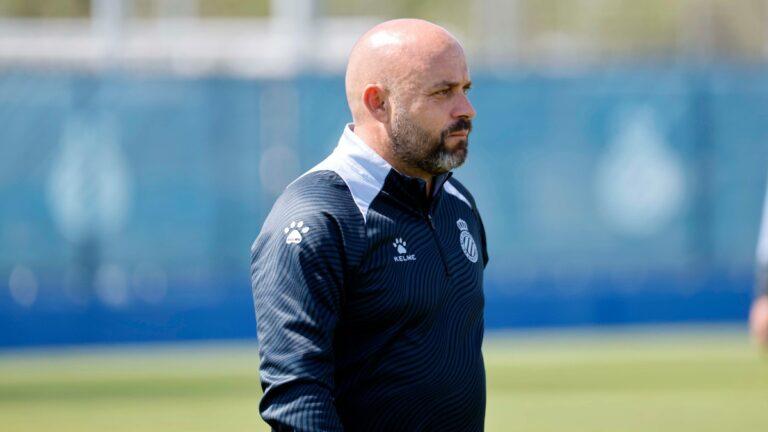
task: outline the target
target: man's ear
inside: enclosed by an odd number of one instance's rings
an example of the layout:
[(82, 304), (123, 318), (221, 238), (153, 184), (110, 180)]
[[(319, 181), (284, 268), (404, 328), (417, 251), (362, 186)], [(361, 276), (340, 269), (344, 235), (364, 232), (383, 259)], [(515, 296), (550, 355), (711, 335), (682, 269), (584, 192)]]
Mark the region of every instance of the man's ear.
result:
[(387, 122), (389, 118), (388, 112), (389, 108), (389, 105), (386, 99), (387, 93), (380, 85), (370, 84), (365, 87), (363, 94), (363, 102), (366, 109), (374, 118), (383, 123)]

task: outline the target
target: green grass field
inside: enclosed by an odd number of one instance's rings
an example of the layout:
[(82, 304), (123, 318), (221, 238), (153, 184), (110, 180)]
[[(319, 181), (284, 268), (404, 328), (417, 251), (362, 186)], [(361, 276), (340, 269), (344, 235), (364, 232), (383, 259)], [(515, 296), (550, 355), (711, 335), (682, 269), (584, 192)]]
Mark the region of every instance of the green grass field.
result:
[[(651, 328), (633, 330), (540, 332), (520, 332), (489, 335), (485, 345), (488, 386), (487, 431), (606, 431), (743, 432), (768, 430), (768, 358), (751, 347), (743, 328)], [(0, 430), (25, 432), (34, 431), (255, 431), (268, 430), (258, 417), (257, 407), (260, 394), (257, 351), (252, 344), (208, 344), (137, 345), (116, 347), (10, 351), (0, 352)]]

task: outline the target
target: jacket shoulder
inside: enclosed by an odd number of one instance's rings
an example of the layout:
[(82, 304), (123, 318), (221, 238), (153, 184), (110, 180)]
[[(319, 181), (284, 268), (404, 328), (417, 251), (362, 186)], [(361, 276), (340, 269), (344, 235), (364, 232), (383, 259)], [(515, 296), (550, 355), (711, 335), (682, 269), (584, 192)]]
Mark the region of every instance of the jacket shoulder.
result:
[(260, 232), (251, 248), (252, 255), (262, 253), (265, 247), (295, 242), (307, 249), (324, 249), (347, 250), (350, 259), (355, 262), (365, 246), (365, 232), (363, 219), (344, 181), (333, 171), (320, 170), (307, 173), (290, 184), (278, 198), (265, 220)]
[(458, 180), (454, 177), (451, 177), (444, 186), (445, 191), (463, 201), (468, 205), (474, 210), (477, 210), (476, 202), (473, 196), (465, 186)]
[(354, 214), (357, 210), (351, 193), (345, 182), (336, 172), (329, 170), (319, 170), (306, 173), (287, 186), (276, 202), (274, 207), (283, 206), (288, 206), (297, 211), (312, 210), (331, 213), (340, 216), (352, 216), (345, 213)]

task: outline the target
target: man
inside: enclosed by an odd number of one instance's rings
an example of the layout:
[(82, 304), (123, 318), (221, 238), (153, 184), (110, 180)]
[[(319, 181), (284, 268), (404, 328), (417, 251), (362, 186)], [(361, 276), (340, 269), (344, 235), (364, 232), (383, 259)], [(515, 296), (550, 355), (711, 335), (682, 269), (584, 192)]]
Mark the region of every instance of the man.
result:
[(750, 326), (753, 337), (760, 347), (768, 350), (768, 191), (767, 191), (764, 205), (762, 225), (759, 237), (756, 258), (757, 262), (755, 300), (753, 301), (750, 313)]
[(338, 145), (329, 157), (289, 185), (276, 202), (252, 248), (252, 283), (260, 348), (263, 397), (259, 408), (265, 421), (279, 431), (482, 431), (485, 407), (485, 378), (481, 347), (483, 332), (483, 271), (488, 259), (483, 225), (471, 194), (450, 173), (466, 159), (474, 110), (467, 97), (470, 79), (462, 46), (446, 30), (429, 22), (408, 19), (384, 22), (364, 34), (350, 53), (346, 77), (346, 94), (354, 122), (345, 128)]

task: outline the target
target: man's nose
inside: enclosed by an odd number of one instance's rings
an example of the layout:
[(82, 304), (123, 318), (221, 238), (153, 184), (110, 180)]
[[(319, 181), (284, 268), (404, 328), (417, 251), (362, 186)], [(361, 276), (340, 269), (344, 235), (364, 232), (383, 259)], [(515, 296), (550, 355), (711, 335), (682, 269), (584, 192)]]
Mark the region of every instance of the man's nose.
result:
[(454, 109), (454, 117), (463, 117), (468, 119), (472, 119), (476, 116), (476, 112), (474, 108), (466, 94), (462, 94), (459, 98), (459, 101)]

